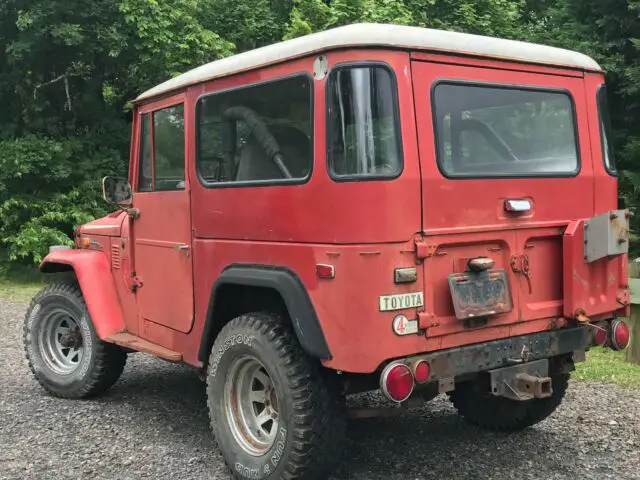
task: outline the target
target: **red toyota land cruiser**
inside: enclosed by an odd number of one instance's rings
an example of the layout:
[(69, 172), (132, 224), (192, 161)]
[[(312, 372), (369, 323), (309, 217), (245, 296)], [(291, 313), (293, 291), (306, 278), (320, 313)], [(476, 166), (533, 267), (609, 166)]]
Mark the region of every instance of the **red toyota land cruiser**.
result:
[(206, 379), (212, 429), (224, 458), (239, 479), (325, 478), (336, 463), (345, 429), (345, 394), (378, 389), (392, 402), (432, 398), (444, 392), (467, 421), (493, 430), (521, 430), (548, 417), (562, 401), (574, 365), (592, 344), (624, 349), (630, 336), (620, 317), (628, 316), (629, 294), (627, 282), (628, 212), (618, 206), (616, 172), (608, 132), (604, 75), (596, 62), (579, 53), (527, 43), (410, 27), (368, 24), (348, 26), (276, 44), (204, 65), (159, 85), (135, 99), (129, 179), (105, 178), (104, 198), (118, 208), (116, 213), (77, 228), (75, 248), (53, 247), (40, 268), (45, 273), (66, 272), (35, 296), (25, 318), (25, 344), (30, 366), (41, 385), (54, 396), (80, 398), (100, 394), (116, 382), (132, 350), (200, 368)]

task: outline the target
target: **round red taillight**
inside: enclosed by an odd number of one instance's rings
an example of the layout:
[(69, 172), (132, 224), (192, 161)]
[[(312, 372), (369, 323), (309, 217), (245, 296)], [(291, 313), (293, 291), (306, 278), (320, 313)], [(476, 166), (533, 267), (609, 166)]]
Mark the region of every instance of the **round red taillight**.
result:
[(414, 366), (414, 375), (416, 382), (421, 383), (425, 383), (429, 379), (430, 375), (430, 366), (428, 362), (423, 360), (417, 362)]
[(630, 338), (630, 334), (629, 329), (625, 322), (618, 320), (614, 320), (611, 324), (611, 333), (612, 331), (611, 340), (612, 348), (616, 350), (620, 350), (624, 349), (628, 346)]
[(598, 346), (604, 346), (607, 341), (608, 336), (608, 332), (605, 324), (594, 324), (593, 327), (595, 329), (594, 334), (594, 343)]
[(414, 388), (414, 377), (409, 367), (401, 363), (394, 363), (387, 366), (382, 373), (380, 384), (382, 392), (391, 400), (397, 402), (402, 402), (409, 398)]

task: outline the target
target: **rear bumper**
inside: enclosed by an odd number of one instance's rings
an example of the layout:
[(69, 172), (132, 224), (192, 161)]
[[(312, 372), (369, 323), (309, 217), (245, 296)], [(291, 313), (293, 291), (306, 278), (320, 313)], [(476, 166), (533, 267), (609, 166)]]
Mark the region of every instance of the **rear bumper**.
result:
[(592, 343), (592, 332), (588, 327), (580, 326), (525, 335), (444, 350), (432, 353), (415, 356), (407, 359), (412, 363), (425, 359), (431, 367), (429, 381), (434, 381), (446, 378), (452, 378), (462, 375), (481, 372), (497, 368), (570, 353), (576, 351), (584, 351)]

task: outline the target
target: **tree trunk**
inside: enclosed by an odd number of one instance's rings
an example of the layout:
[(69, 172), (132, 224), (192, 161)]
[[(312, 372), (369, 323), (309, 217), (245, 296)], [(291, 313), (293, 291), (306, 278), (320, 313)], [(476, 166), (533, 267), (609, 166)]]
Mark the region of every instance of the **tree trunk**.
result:
[(628, 363), (640, 364), (640, 304), (633, 304), (631, 316), (629, 319), (629, 324), (631, 335), (631, 340), (626, 352), (626, 358)]
[(626, 351), (626, 356), (627, 362), (631, 363), (640, 364), (640, 278), (640, 263), (637, 259), (630, 262), (629, 273), (629, 285), (631, 292), (631, 315), (628, 320), (631, 336), (630, 343)]

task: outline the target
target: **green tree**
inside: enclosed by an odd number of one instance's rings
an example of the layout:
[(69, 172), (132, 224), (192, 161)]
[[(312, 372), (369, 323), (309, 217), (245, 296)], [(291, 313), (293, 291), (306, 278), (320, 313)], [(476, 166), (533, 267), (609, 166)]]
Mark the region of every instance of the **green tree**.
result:
[(205, 6), (196, 0), (120, 0), (0, 0), (0, 52), (0, 92), (4, 104), (0, 112), (0, 258), (26, 262), (38, 261), (51, 243), (68, 243), (74, 226), (106, 213), (106, 205), (99, 198), (101, 176), (110, 173), (122, 174), (126, 172), (130, 126), (130, 101), (140, 92), (187, 69), (232, 53), (233, 45), (205, 26)]
[[(640, 204), (640, 169), (633, 160), (640, 154), (640, 59), (640, 0), (248, 0), (241, 2), (229, 0), (0, 0), (0, 136), (0, 263), (5, 256), (20, 262), (38, 261), (51, 243), (68, 242), (74, 226), (105, 213), (105, 207), (99, 198), (101, 176), (108, 173), (124, 174), (127, 166), (132, 101), (140, 92), (185, 70), (231, 54), (289, 38), (355, 22), (398, 23), (534, 41), (574, 49), (595, 57), (606, 70), (622, 190), (631, 206)], [(633, 227), (640, 227), (640, 217), (634, 217)]]

